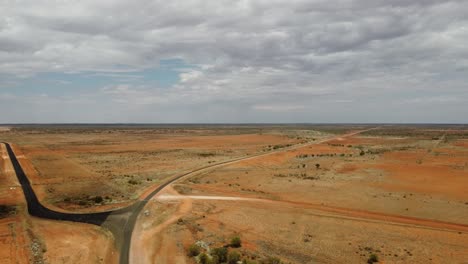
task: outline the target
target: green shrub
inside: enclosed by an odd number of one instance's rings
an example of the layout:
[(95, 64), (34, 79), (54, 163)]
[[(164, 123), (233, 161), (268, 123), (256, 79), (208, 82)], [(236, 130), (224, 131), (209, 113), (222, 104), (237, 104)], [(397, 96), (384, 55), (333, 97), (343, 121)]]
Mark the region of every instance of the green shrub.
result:
[(103, 198), (100, 196), (95, 196), (97, 197), (93, 197), (95, 198), (93, 199), (95, 203), (102, 203), (103, 202)]
[(128, 180), (128, 183), (134, 185), (140, 184), (139, 183), (139, 182), (135, 180), (131, 179), (132, 180)]
[(231, 251), (230, 253), (229, 251), (228, 258), (228, 264), (237, 264), (238, 260), (239, 262), (241, 257), (240, 254), (236, 251)]
[(236, 236), (232, 238), (231, 241), (230, 246), (235, 247), (233, 248), (237, 248), (241, 247), (241, 240), (239, 236)]
[(223, 263), (227, 261), (227, 258), (228, 252), (227, 248), (223, 247), (218, 247), (220, 248), (215, 248), (211, 251), (211, 255), (217, 257), (219, 263)]
[(201, 249), (198, 245), (194, 244), (193, 244), (189, 247), (188, 251), (188, 255), (194, 257), (194, 256), (198, 256), (200, 254), (201, 250)]
[(218, 264), (222, 263), (219, 259), (219, 257), (215, 255), (212, 255), (211, 261), (208, 263), (214, 264)]
[(199, 256), (199, 263), (204, 264), (208, 264), (209, 262), (209, 258), (207, 254), (203, 253), (202, 252)]
[(369, 257), (369, 259), (367, 261), (368, 264), (372, 264), (378, 262), (379, 260), (378, 261), (378, 256), (375, 254), (371, 254)]
[(17, 214), (16, 213), (16, 207), (14, 206), (0, 205), (0, 218), (5, 218), (11, 215)]

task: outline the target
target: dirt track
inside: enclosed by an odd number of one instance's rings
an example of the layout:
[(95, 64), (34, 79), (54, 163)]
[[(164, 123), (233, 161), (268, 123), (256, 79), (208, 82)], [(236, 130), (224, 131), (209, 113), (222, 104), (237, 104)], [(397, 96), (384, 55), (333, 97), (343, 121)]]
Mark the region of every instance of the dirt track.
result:
[(164, 194), (157, 197), (158, 200), (207, 200), (230, 201), (240, 201), (258, 203), (267, 203), (282, 206), (292, 207), (307, 208), (334, 214), (335, 215), (321, 215), (325, 217), (342, 218), (353, 220), (366, 221), (376, 221), (387, 224), (403, 225), (421, 228), (427, 228), (446, 231), (460, 232), (464, 232), (468, 233), (468, 224), (462, 224), (426, 219), (397, 215), (347, 208), (310, 203), (293, 201), (280, 201), (264, 199), (240, 197), (234, 196), (216, 196), (190, 195), (186, 196), (182, 195), (164, 195)]

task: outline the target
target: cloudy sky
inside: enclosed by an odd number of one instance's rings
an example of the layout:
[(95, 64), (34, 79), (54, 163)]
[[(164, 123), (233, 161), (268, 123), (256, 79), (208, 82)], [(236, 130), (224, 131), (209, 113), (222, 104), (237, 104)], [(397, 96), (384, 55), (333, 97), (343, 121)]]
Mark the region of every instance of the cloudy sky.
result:
[(251, 0), (235, 1), (231, 0), (135, 1), (99, 0), (75, 1), (1, 0), (0, 5), (0, 123), (45, 122), (147, 122), (157, 123), (202, 122), (422, 122), (468, 123), (468, 1), (394, 0), (331, 1), (327, 0)]

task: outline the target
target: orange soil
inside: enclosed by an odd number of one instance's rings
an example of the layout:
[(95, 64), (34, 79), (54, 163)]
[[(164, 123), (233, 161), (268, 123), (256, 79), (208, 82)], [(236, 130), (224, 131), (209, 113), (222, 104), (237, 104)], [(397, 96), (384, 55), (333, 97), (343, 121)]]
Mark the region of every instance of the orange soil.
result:
[(459, 140), (455, 142), (454, 145), (457, 146), (461, 147), (468, 148), (468, 140)]
[(333, 144), (340, 144), (345, 146), (346, 147), (349, 145), (355, 146), (358, 145), (377, 145), (400, 144), (405, 144), (409, 142), (411, 142), (412, 138), (404, 138), (392, 137), (390, 138), (362, 136), (355, 136), (353, 137), (344, 137), (333, 140), (328, 143)]
[[(370, 165), (369, 167), (377, 168), (387, 172), (389, 175), (389, 180), (380, 186), (388, 190), (402, 190), (411, 191), (428, 194), (436, 194), (457, 199), (468, 200), (468, 170), (464, 169), (468, 156), (468, 148), (466, 151), (445, 147), (442, 148), (438, 147), (429, 152), (422, 150), (414, 150), (402, 152), (401, 151), (385, 153), (376, 165)], [(433, 153), (442, 153), (437, 155)]]
[(452, 170), (446, 166), (428, 165), (422, 166), (415, 164), (396, 165), (392, 164), (380, 164), (375, 167), (387, 171), (393, 180), (387, 183), (381, 184), (380, 186), (388, 190), (403, 190), (431, 194), (437, 194), (458, 199), (468, 199), (468, 171), (462, 171)]
[(17, 178), (10, 160), (8, 155), (4, 144), (0, 144), (0, 153), (1, 157), (0, 162), (0, 204), (5, 205), (11, 205), (24, 204), (25, 201), (21, 187), (17, 180)]
[(13, 206), (17, 206), (18, 204), (16, 215), (5, 216), (4, 218), (0, 218), (0, 263), (28, 263), (31, 257), (30, 252), (28, 247), (30, 242), (26, 233), (25, 220), (22, 213), (25, 202), (21, 187), (18, 182), (4, 145), (5, 144), (0, 144), (0, 205)]
[(30, 262), (32, 256), (31, 256), (29, 248), (30, 241), (26, 233), (26, 229), (24, 224), (24, 220), (22, 220), (21, 216), (15, 216), (11, 217), (0, 219), (0, 263), (26, 263)]

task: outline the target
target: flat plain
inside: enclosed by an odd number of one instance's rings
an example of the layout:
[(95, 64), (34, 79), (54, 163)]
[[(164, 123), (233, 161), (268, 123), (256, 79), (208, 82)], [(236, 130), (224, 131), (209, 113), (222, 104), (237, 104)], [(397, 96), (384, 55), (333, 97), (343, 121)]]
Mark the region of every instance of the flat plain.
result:
[[(0, 130), (0, 141), (11, 144), (40, 201), (49, 208), (65, 212), (96, 212), (121, 208), (141, 199), (148, 193), (175, 176), (188, 173), (153, 197), (138, 218), (132, 238), (130, 263), (195, 263), (200, 257), (188, 256), (194, 245), (213, 262), (213, 248), (225, 247), (230, 253), (238, 251), (241, 259), (248, 263), (365, 263), (374, 255), (383, 263), (463, 263), (468, 259), (468, 126), (459, 125), (302, 125), (200, 125), (82, 126), (78, 125), (14, 126)], [(0, 167), (1, 242), (0, 259), (2, 263), (116, 263), (120, 257), (111, 232), (104, 228), (87, 224), (41, 219), (28, 216), (25, 200), (3, 143)], [(242, 242), (241, 248), (230, 245), (232, 237), (239, 237)]]

